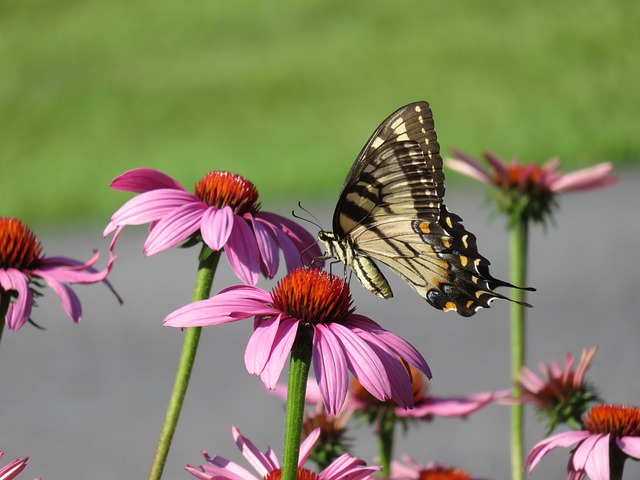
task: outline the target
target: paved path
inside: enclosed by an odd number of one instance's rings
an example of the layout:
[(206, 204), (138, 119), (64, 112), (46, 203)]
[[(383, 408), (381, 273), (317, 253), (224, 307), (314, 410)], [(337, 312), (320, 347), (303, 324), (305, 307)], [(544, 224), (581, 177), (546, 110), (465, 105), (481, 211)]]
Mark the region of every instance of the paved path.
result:
[[(84, 309), (84, 319), (79, 327), (66, 319), (50, 290), (32, 316), (47, 332), (26, 327), (18, 333), (5, 332), (0, 351), (0, 449), (6, 452), (5, 460), (27, 455), (32, 457), (24, 478), (41, 476), (47, 480), (145, 478), (163, 417), (181, 344), (181, 332), (160, 326), (163, 316), (191, 299), (195, 250), (171, 251), (147, 259), (141, 255), (144, 227), (126, 230), (118, 251), (121, 257), (111, 278), (127, 302), (120, 307), (103, 287), (77, 287)], [(564, 196), (555, 223), (546, 234), (539, 227), (532, 230), (530, 284), (539, 289), (528, 297), (535, 307), (529, 314), (529, 365), (597, 344), (601, 346), (589, 376), (608, 401), (640, 405), (640, 382), (637, 375), (640, 359), (640, 258), (637, 245), (640, 234), (640, 173), (623, 172), (619, 186), (604, 191)], [(187, 401), (164, 478), (191, 478), (183, 469), (185, 463), (200, 464), (202, 449), (240, 461), (240, 456), (232, 442), (229, 427), (233, 424), (264, 448), (268, 443), (281, 455), (283, 411), (280, 401), (263, 392), (259, 381), (244, 371), (243, 354), (252, 322), (205, 329)], [(441, 395), (462, 394), (508, 387), (508, 305), (503, 302), (468, 319), (437, 312), (414, 295), (400, 280), (389, 274), (397, 298), (383, 302), (352, 284), (357, 309), (408, 339), (424, 353), (434, 373), (431, 392)], [(475, 475), (498, 479), (508, 479), (508, 409), (494, 405), (464, 421), (441, 419), (414, 429), (397, 443), (398, 453), (405, 451), (421, 461), (436, 460), (466, 468)], [(477, 235), (481, 252), (493, 262), (492, 274), (500, 278), (507, 277), (505, 229), (500, 218), (489, 224), (481, 190), (455, 186), (448, 188), (447, 205), (465, 219), (465, 226)], [(93, 247), (107, 248), (99, 226), (38, 233), (48, 253), (87, 258)], [(551, 454), (532, 478), (545, 479), (562, 478), (569, 451)], [(356, 453), (370, 461), (375, 450), (367, 426), (354, 430)], [(532, 413), (528, 419), (527, 448), (542, 438), (543, 430)], [(214, 290), (227, 286), (233, 280), (223, 259)], [(308, 206), (329, 224), (331, 205), (317, 203)], [(627, 463), (627, 478), (640, 478), (640, 465)], [(294, 202), (278, 211), (289, 211)]]

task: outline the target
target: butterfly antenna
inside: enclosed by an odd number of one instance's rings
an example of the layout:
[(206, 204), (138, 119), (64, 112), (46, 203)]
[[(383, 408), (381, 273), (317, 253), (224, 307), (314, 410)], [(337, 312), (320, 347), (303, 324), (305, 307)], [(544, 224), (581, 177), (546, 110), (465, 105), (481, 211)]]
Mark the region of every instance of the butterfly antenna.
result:
[(292, 216), (297, 219), (305, 221), (312, 224), (320, 230), (324, 230), (320, 222), (316, 216), (308, 210), (302, 206), (301, 202), (299, 200), (298, 205), (301, 210), (310, 216), (313, 220), (304, 217), (296, 214), (294, 209), (292, 212)]

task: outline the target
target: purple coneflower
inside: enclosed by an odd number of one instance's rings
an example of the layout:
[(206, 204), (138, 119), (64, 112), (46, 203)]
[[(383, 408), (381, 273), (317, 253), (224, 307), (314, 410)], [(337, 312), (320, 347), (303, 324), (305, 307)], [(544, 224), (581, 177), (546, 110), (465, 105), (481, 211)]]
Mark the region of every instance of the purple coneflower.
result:
[[(231, 427), (234, 441), (244, 456), (258, 474), (257, 476), (239, 465), (222, 457), (216, 456), (210, 457), (206, 452), (202, 452), (208, 463), (195, 467), (187, 465), (186, 470), (198, 479), (207, 480), (279, 480), (282, 472), (280, 464), (274, 452), (269, 448), (263, 453), (248, 439), (240, 434), (236, 427)], [(381, 468), (374, 466), (368, 467), (364, 461), (347, 454), (342, 455), (317, 474), (303, 467), (311, 450), (320, 433), (317, 428), (302, 443), (299, 457), (297, 478), (303, 480), (366, 480)]]
[(585, 375), (597, 351), (597, 345), (591, 348), (583, 350), (578, 364), (574, 370), (574, 357), (568, 352), (565, 358), (565, 368), (561, 369), (556, 359), (552, 360), (549, 366), (540, 362), (539, 369), (546, 378), (542, 378), (527, 367), (523, 367), (516, 382), (521, 395), (508, 401), (512, 402), (527, 403), (535, 406), (541, 416), (548, 418), (549, 422), (549, 434), (560, 423), (568, 423), (572, 426), (580, 425), (582, 417), (591, 404), (600, 401), (593, 387), (585, 382)]
[(476, 477), (473, 477), (467, 472), (461, 469), (446, 466), (435, 462), (431, 462), (425, 466), (418, 463), (407, 456), (403, 456), (403, 463), (393, 461), (391, 465), (391, 480), (482, 480)]
[(613, 166), (609, 161), (564, 175), (557, 171), (560, 162), (556, 157), (540, 167), (534, 163), (524, 164), (515, 159), (509, 164), (491, 152), (485, 152), (484, 156), (490, 165), (490, 171), (486, 170), (475, 158), (463, 152), (451, 149), (456, 158), (445, 161), (449, 167), (484, 183), (495, 185), (499, 209), (507, 212), (510, 216), (517, 215), (536, 221), (544, 221), (546, 215), (550, 214), (555, 202), (555, 196), (560, 193), (595, 189), (614, 184), (617, 180), (611, 173)]
[(113, 215), (103, 235), (116, 231), (112, 243), (112, 249), (123, 226), (150, 223), (150, 231), (143, 248), (144, 255), (153, 255), (190, 240), (201, 240), (214, 251), (225, 250), (228, 262), (239, 279), (249, 285), (256, 285), (260, 272), (272, 279), (279, 267), (279, 249), (283, 251), (288, 270), (294, 269), (304, 263), (309, 264), (322, 253), (313, 236), (294, 222), (279, 215), (260, 210), (257, 188), (249, 181), (238, 175), (223, 171), (212, 171), (196, 183), (194, 194), (190, 193), (174, 179), (156, 170), (145, 168), (129, 170), (112, 181), (111, 188), (140, 194), (127, 202)]
[(586, 475), (592, 480), (610, 480), (610, 478), (622, 478), (624, 463), (627, 458), (640, 459), (640, 409), (634, 406), (620, 405), (597, 405), (588, 412), (583, 422), (583, 429), (578, 431), (563, 432), (549, 437), (535, 445), (529, 454), (526, 462), (530, 473), (542, 458), (553, 449), (560, 447), (575, 447), (571, 454), (568, 465), (567, 478), (573, 480), (582, 480)]
[(29, 320), (34, 302), (34, 297), (40, 295), (41, 279), (53, 289), (61, 300), (63, 308), (69, 317), (76, 323), (80, 321), (82, 316), (81, 302), (70, 286), (75, 283), (84, 284), (103, 282), (113, 291), (120, 302), (119, 298), (106, 279), (115, 258), (111, 255), (107, 268), (97, 272), (93, 267), (99, 256), (98, 252), (85, 263), (66, 257), (47, 257), (43, 255), (41, 245), (33, 233), (17, 218), (0, 217), (0, 320), (4, 317), (10, 330), (18, 330)]
[(245, 363), (250, 374), (259, 375), (267, 388), (274, 389), (299, 330), (305, 329), (312, 334), (312, 358), (315, 374), (323, 400), (329, 412), (335, 414), (340, 410), (346, 398), (350, 371), (373, 396), (381, 400), (392, 399), (405, 409), (413, 405), (410, 374), (406, 365), (413, 365), (426, 376), (431, 377), (429, 367), (420, 353), (406, 341), (386, 330), (369, 318), (354, 313), (348, 285), (338, 277), (316, 269), (297, 269), (279, 281), (271, 293), (252, 286), (233, 286), (223, 290), (212, 298), (190, 304), (172, 313), (164, 319), (164, 325), (176, 327), (209, 326), (255, 317), (253, 334), (245, 351)]

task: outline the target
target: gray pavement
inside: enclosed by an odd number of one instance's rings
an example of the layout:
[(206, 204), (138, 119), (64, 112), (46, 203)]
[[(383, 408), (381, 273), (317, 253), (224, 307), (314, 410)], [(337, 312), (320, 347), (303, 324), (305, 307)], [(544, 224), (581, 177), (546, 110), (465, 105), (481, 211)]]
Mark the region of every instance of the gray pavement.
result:
[[(124, 232), (118, 250), (120, 258), (110, 278), (127, 302), (121, 307), (103, 286), (76, 287), (84, 307), (84, 320), (77, 326), (65, 317), (53, 292), (49, 289), (32, 316), (46, 331), (27, 326), (18, 332), (5, 332), (0, 349), (0, 450), (7, 452), (3, 462), (28, 454), (32, 459), (22, 478), (67, 479), (137, 479), (146, 478), (168, 399), (181, 346), (181, 331), (160, 326), (162, 317), (191, 299), (196, 250), (170, 251), (145, 259), (141, 252), (146, 228), (137, 226)], [(640, 232), (640, 172), (621, 171), (619, 184), (603, 191), (564, 195), (554, 225), (545, 233), (538, 226), (532, 230), (529, 283), (539, 290), (530, 295), (528, 364), (533, 366), (598, 343), (600, 350), (587, 377), (598, 386), (606, 401), (640, 405), (640, 383), (636, 377), (640, 363), (640, 257), (636, 251)], [(228, 457), (247, 467), (232, 441), (229, 426), (235, 425), (262, 448), (270, 445), (281, 454), (283, 411), (281, 402), (263, 391), (259, 379), (247, 375), (242, 358), (253, 322), (248, 321), (204, 329), (192, 381), (164, 478), (190, 478), (183, 465), (201, 463), (201, 449)], [(358, 311), (412, 342), (424, 355), (433, 369), (432, 393), (439, 395), (463, 394), (504, 388), (509, 385), (508, 304), (498, 302), (469, 319), (438, 312), (419, 298), (398, 278), (389, 274), (396, 297), (385, 302), (366, 292), (353, 280), (352, 289)], [(505, 479), (509, 477), (508, 408), (494, 405), (464, 420), (442, 419), (412, 429), (398, 440), (396, 453), (407, 452), (420, 461), (436, 460), (465, 468), (478, 477)], [(446, 204), (465, 219), (464, 225), (477, 235), (480, 251), (492, 261), (492, 274), (507, 279), (507, 240), (502, 218), (489, 223), (481, 189), (454, 184), (448, 188)], [(108, 243), (99, 237), (104, 223), (52, 231), (35, 228), (47, 254), (88, 258), (95, 246), (105, 251)], [(531, 479), (564, 479), (568, 450), (550, 453)], [(375, 449), (368, 426), (354, 428), (355, 453), (371, 462)], [(527, 449), (543, 437), (544, 430), (530, 411), (527, 420)], [(329, 226), (332, 202), (309, 201), (305, 204)], [(235, 282), (223, 258), (213, 291)], [(640, 478), (640, 465), (627, 462), (625, 479)], [(286, 214), (296, 202), (268, 209)]]

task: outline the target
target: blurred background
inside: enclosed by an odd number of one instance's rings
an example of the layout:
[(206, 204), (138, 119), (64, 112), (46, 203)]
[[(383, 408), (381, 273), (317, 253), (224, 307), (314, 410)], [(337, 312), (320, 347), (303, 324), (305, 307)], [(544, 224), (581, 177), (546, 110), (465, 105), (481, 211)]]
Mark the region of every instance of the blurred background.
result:
[[(539, 289), (531, 296), (529, 365), (600, 344), (592, 373), (607, 401), (640, 404), (638, 300), (640, 261), (637, 255), (638, 215), (640, 80), (640, 4), (632, 0), (540, 1), (528, 4), (496, 0), (481, 2), (337, 1), (277, 2), (146, 1), (0, 0), (0, 215), (19, 217), (37, 233), (47, 254), (88, 259), (93, 248), (108, 249), (100, 234), (111, 214), (131, 195), (107, 189), (112, 178), (134, 167), (161, 169), (189, 188), (210, 169), (229, 169), (256, 183), (264, 209), (287, 215), (301, 200), (327, 227), (346, 172), (374, 128), (397, 107), (421, 98), (430, 101), (444, 155), (453, 146), (478, 156), (485, 150), (540, 163), (559, 155), (564, 171), (612, 160), (621, 183), (606, 190), (564, 197), (553, 228), (532, 231), (530, 284)], [(26, 478), (145, 478), (165, 411), (181, 344), (180, 332), (161, 328), (161, 318), (190, 299), (196, 253), (192, 250), (167, 252), (145, 260), (141, 253), (145, 228), (126, 230), (111, 280), (127, 302), (121, 308), (103, 287), (78, 288), (86, 315), (78, 327), (67, 320), (50, 290), (32, 316), (47, 332), (27, 326), (18, 332), (5, 332), (0, 351), (0, 448), (10, 458), (32, 456)], [(247, 375), (242, 360), (250, 323), (210, 329), (204, 333), (185, 410), (164, 478), (188, 478), (183, 465), (200, 463), (202, 449), (240, 461), (228, 429), (233, 423), (263, 448), (268, 444), (281, 453), (282, 403), (262, 392), (260, 381)], [(434, 369), (433, 394), (465, 394), (508, 387), (508, 307), (498, 304), (468, 320), (436, 312), (393, 277), (395, 299), (383, 303), (352, 284), (359, 311), (415, 343)], [(397, 447), (423, 462), (437, 460), (470, 470), (476, 477), (508, 478), (508, 411), (494, 406), (465, 420), (439, 420), (411, 431)], [(500, 218), (490, 223), (482, 189), (447, 171), (447, 206), (463, 217), (500, 279), (508, 276), (506, 232)], [(562, 478), (568, 451), (551, 453), (531, 478)], [(371, 462), (374, 450), (367, 427), (354, 431), (356, 452)], [(543, 438), (544, 429), (529, 415), (527, 447)], [(223, 261), (213, 291), (235, 282)], [(627, 478), (639, 477), (640, 467), (627, 463)]]

